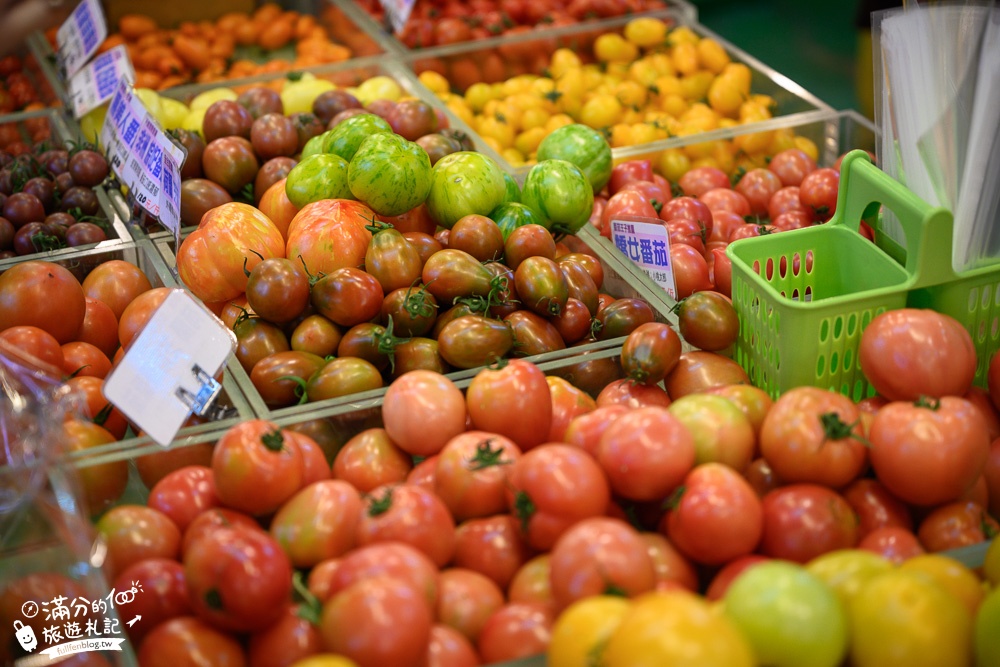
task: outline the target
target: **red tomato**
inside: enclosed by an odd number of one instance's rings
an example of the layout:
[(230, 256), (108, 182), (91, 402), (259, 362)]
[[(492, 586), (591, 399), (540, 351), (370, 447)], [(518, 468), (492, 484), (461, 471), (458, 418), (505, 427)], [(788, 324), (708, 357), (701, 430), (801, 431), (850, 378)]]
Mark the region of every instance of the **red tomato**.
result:
[(662, 534), (650, 532), (644, 532), (640, 535), (646, 543), (647, 552), (653, 563), (657, 588), (665, 586), (676, 586), (696, 593), (699, 589), (698, 574), (690, 561)]
[(665, 221), (664, 226), (668, 229), (669, 240), (671, 244), (682, 244), (689, 245), (703, 255), (705, 252), (705, 244), (708, 233), (698, 222), (683, 218), (677, 218)]
[(434, 476), (434, 491), (450, 510), (456, 521), (499, 514), (506, 509), (505, 488), (507, 467), (521, 456), (521, 451), (509, 438), (493, 433), (472, 430), (459, 435), (448, 442), (438, 455)]
[(830, 551), (855, 547), (858, 532), (856, 515), (845, 499), (833, 490), (814, 484), (794, 484), (777, 488), (766, 495), (762, 501), (764, 513), (764, 530), (760, 548), (761, 553), (768, 556), (803, 563)]
[(746, 197), (750, 205), (752, 215), (763, 217), (768, 215), (768, 205), (773, 195), (783, 187), (781, 180), (775, 173), (765, 168), (755, 168), (746, 172), (735, 185), (734, 189)]
[(704, 202), (689, 196), (683, 196), (671, 199), (660, 211), (660, 218), (665, 221), (678, 218), (688, 219), (699, 223), (710, 236), (714, 223), (714, 219), (709, 208)]
[(103, 515), (96, 525), (96, 529), (103, 539), (107, 550), (106, 565), (113, 578), (130, 565), (148, 558), (177, 558), (180, 552), (181, 532), (168, 516), (154, 509), (140, 505), (120, 505), (113, 508)]
[(696, 452), (693, 438), (682, 422), (662, 407), (638, 407), (620, 416), (606, 428), (598, 445), (597, 458), (609, 481), (612, 490), (618, 495), (631, 500), (648, 501), (663, 499), (682, 482), (695, 463)]
[(131, 640), (138, 647), (147, 634), (162, 623), (172, 618), (191, 614), (183, 568), (181, 564), (175, 560), (166, 558), (149, 558), (137, 562), (124, 569), (112, 583), (115, 590), (127, 590), (136, 584), (142, 591), (129, 606), (128, 614), (141, 616), (142, 621), (124, 628)]
[[(301, 258), (309, 272), (315, 275), (330, 273), (338, 268), (362, 266), (372, 235), (365, 227), (376, 215), (363, 203), (339, 199), (317, 201), (306, 205), (298, 212), (288, 225), (284, 256), (290, 258)], [(332, 247), (337, 252), (329, 252)]]
[(773, 225), (767, 224), (747, 224), (742, 227), (737, 228), (732, 231), (729, 238), (730, 243), (743, 238), (753, 237), (780, 232), (781, 230)]
[(83, 322), (86, 311), (85, 295), (76, 277), (67, 269), (57, 264), (43, 261), (27, 261), (11, 267), (0, 274), (0, 328), (4, 329), (18, 325), (36, 326), (52, 335), (59, 344), (69, 342), (75, 338)]
[(690, 393), (696, 393), (714, 387), (735, 384), (751, 384), (745, 372), (740, 365), (731, 359), (712, 352), (696, 350), (683, 353), (677, 365), (664, 381), (665, 388), (672, 399), (676, 400)]
[(795, 148), (789, 148), (776, 153), (768, 163), (768, 169), (777, 175), (783, 186), (799, 186), (805, 177), (817, 168), (816, 162), (803, 151)]
[(715, 574), (705, 592), (705, 597), (709, 600), (715, 601), (723, 598), (730, 584), (747, 569), (756, 564), (770, 560), (768, 557), (755, 554), (750, 554), (730, 561)]
[(219, 440), (213, 453), (212, 466), (215, 477), (217, 495), (223, 505), (254, 515), (270, 514), (302, 487), (303, 468), (301, 451), (288, 440), (276, 424), (260, 419), (246, 421), (229, 428)]
[(490, 578), (502, 589), (506, 590), (514, 576), (529, 558), (529, 551), (519, 531), (516, 519), (508, 514), (499, 514), (495, 516), (468, 520), (458, 526), (455, 533), (455, 549), (452, 564), (457, 567), (473, 570)]
[(699, 198), (711, 189), (730, 189), (729, 177), (720, 168), (708, 166), (698, 166), (689, 170), (679, 179), (678, 183), (684, 195)]
[(778, 477), (787, 483), (804, 482), (821, 484), (833, 488), (844, 487), (859, 476), (865, 468), (867, 461), (867, 449), (858, 409), (851, 399), (837, 392), (813, 387), (797, 387), (786, 392), (778, 399), (767, 413), (760, 432), (760, 452)]
[(971, 501), (961, 501), (941, 505), (921, 521), (917, 533), (920, 543), (930, 552), (939, 552), (980, 543), (994, 538), (1000, 531), (1000, 524), (981, 506)]
[(672, 506), (661, 524), (661, 530), (680, 551), (697, 563), (708, 565), (720, 565), (754, 551), (762, 537), (764, 525), (763, 509), (760, 500), (749, 483), (730, 467), (717, 463), (706, 463), (696, 467), (685, 477), (679, 498), (672, 498)]
[[(452, 381), (438, 373), (432, 371), (416, 370), (405, 374), (393, 382), (386, 391), (383, 402), (382, 417), (389, 438), (401, 449), (411, 454), (426, 456), (438, 453), (451, 438), (465, 431), (466, 425), (466, 399)], [(432, 414), (434, 418), (434, 429), (427, 428), (427, 420)]]
[(374, 489), (369, 495), (360, 515), (357, 527), (356, 541), (361, 546), (384, 541), (399, 541), (415, 547), (427, 555), (438, 567), (442, 567), (450, 561), (454, 551), (454, 520), (443, 501), (432, 492), (422, 487), (409, 484), (388, 485)]
[(499, 609), (489, 618), (481, 632), (477, 646), (480, 656), (485, 664), (510, 661), (543, 654), (548, 646), (554, 621), (552, 611), (546, 606), (536, 603), (516, 603), (512, 602)]
[(885, 312), (875, 317), (863, 331), (858, 353), (861, 367), (866, 377), (879, 394), (890, 400), (915, 400), (922, 396), (962, 396), (972, 386), (977, 364), (976, 351), (970, 334), (956, 319), (932, 310), (905, 308)]
[(306, 486), (282, 505), (272, 520), (269, 529), (271, 534), (288, 555), (294, 567), (309, 568), (324, 560), (341, 556), (354, 546), (357, 526), (362, 504), (358, 491), (348, 483), (340, 480), (322, 480)]
[(991, 357), (987, 370), (987, 384), (989, 393), (994, 406), (1000, 410), (1000, 350)]
[(707, 247), (713, 247), (711, 243), (728, 243), (730, 236), (734, 230), (744, 227), (746, 224), (742, 216), (735, 212), (724, 210), (713, 210), (713, 225), (712, 232), (706, 240)]
[(283, 431), (284, 437), (288, 440), (290, 445), (299, 448), (303, 464), (303, 473), (302, 486), (305, 487), (315, 482), (331, 479), (331, 468), (324, 451), (314, 439), (308, 435), (290, 428)]
[(365, 430), (349, 439), (337, 453), (332, 468), (334, 478), (347, 481), (361, 493), (367, 493), (383, 484), (402, 483), (413, 468), (412, 459), (408, 454), (393, 444), (385, 430), (381, 428), (372, 428)]
[(840, 177), (839, 171), (832, 168), (819, 168), (806, 175), (800, 183), (800, 200), (803, 206), (811, 210), (815, 221), (828, 221), (836, 211)]
[(854, 481), (844, 489), (843, 495), (859, 517), (859, 534), (861, 538), (879, 528), (895, 526), (909, 530), (913, 529), (913, 521), (908, 508), (904, 503), (890, 493), (881, 482), (870, 478), (863, 478)]
[(796, 186), (786, 186), (781, 188), (773, 194), (768, 203), (767, 215), (773, 223), (782, 214), (789, 212), (800, 212), (808, 218), (808, 224), (812, 223), (810, 212), (801, 205), (799, 198), (799, 188)]
[(544, 374), (536, 365), (522, 359), (513, 359), (506, 362), (480, 370), (470, 383), (466, 392), (466, 404), (473, 428), (509, 437), (521, 450), (527, 450), (546, 441), (551, 430), (552, 410), (551, 393)]
[(219, 503), (215, 490), (214, 475), (211, 468), (196, 465), (182, 468), (166, 475), (151, 489), (147, 502), (148, 506), (161, 512), (171, 519), (176, 526), (183, 532), (197, 515)]
[(473, 644), (454, 628), (441, 624), (435, 624), (431, 630), (431, 635), (426, 658), (425, 667), (477, 667), (480, 663)]
[(324, 604), (320, 628), (326, 648), (330, 651), (353, 660), (360, 667), (380, 667), (386, 665), (401, 667), (418, 667), (424, 659), (429, 645), (433, 615), (421, 592), (404, 580), (386, 576), (374, 576), (357, 581), (334, 595)]
[(475, 571), (461, 568), (450, 568), (442, 571), (439, 576), (439, 592), (436, 611), (436, 617), (439, 622), (457, 630), (470, 641), (475, 643), (486, 621), (505, 601), (503, 592), (493, 580)]
[(508, 589), (508, 600), (512, 603), (533, 603), (541, 605), (554, 612), (555, 604), (551, 589), (551, 570), (550, 563), (551, 559), (549, 553), (543, 553), (526, 562), (517, 572)]
[(926, 553), (916, 536), (911, 530), (897, 526), (886, 526), (875, 529), (862, 538), (858, 543), (857, 548), (873, 552), (897, 565), (910, 558)]
[(235, 528), (220, 527), (202, 537), (184, 553), (183, 563), (191, 604), (197, 615), (218, 628), (238, 632), (250, 632), (263, 630), (278, 620), (283, 613), (292, 589), (292, 569), (290, 561), (276, 541), (265, 532)]
[(361, 546), (347, 553), (330, 573), (329, 591), (331, 595), (340, 592), (353, 584), (370, 578), (386, 576), (402, 581), (419, 591), (428, 606), (434, 609), (438, 595), (438, 568), (425, 554), (414, 547), (401, 542), (380, 542), (366, 546)]
[(219, 631), (199, 619), (191, 617), (177, 617), (159, 625), (150, 632), (139, 647), (138, 662), (145, 667), (175, 667), (186, 664), (202, 664), (217, 667), (245, 667), (247, 662), (245, 653), (239, 642), (228, 634)]
[(18, 350), (22, 353), (67, 374), (71, 375), (72, 371), (67, 372), (65, 368), (65, 358), (64, 351), (55, 337), (39, 327), (27, 325), (18, 325), (6, 328), (0, 331), (0, 341)]
[(876, 475), (889, 491), (904, 501), (918, 505), (929, 506), (956, 500), (969, 490), (983, 472), (989, 455), (990, 443), (985, 424), (978, 410), (969, 402), (957, 397), (946, 396), (938, 402), (920, 403), (894, 402), (880, 409), (872, 421), (869, 436), (871, 444), (870, 459)]
[(623, 521), (606, 517), (595, 517), (580, 521), (564, 533), (555, 544), (550, 555), (552, 595), (558, 608), (564, 609), (572, 603), (585, 597), (612, 593), (632, 597), (653, 589), (656, 582), (656, 572), (645, 542), (636, 530)]
[(699, 200), (707, 206), (713, 215), (713, 230), (715, 225), (717, 214), (723, 212), (730, 212), (739, 217), (741, 222), (747, 217), (751, 215), (750, 203), (743, 194), (734, 190), (727, 186), (709, 190), (700, 196)]
[(630, 408), (649, 407), (666, 407), (670, 405), (671, 401), (667, 393), (658, 385), (641, 383), (628, 378), (624, 378), (608, 383), (598, 395), (596, 402), (599, 408), (615, 405), (622, 405)]
[(200, 513), (188, 526), (183, 535), (181, 550), (182, 555), (187, 552), (192, 545), (206, 535), (221, 527), (246, 529), (247, 530), (263, 530), (256, 520), (246, 514), (220, 507), (215, 507)]
[(653, 176), (652, 161), (639, 159), (640, 160), (630, 160), (619, 163), (613, 167), (608, 186), (608, 191), (612, 196), (627, 184), (636, 181), (645, 181), (652, 182)]
[(118, 336), (118, 322), (113, 310), (106, 303), (86, 296), (86, 310), (84, 320), (76, 337), (79, 341), (90, 343), (102, 351), (109, 359), (113, 357), (119, 345)]
[(249, 658), (249, 667), (289, 667), (298, 661), (323, 652), (323, 642), (318, 627), (305, 618), (301, 606), (287, 604), (283, 613), (278, 620), (269, 627), (250, 636), (247, 646)]
[(711, 290), (713, 286), (710, 280), (708, 263), (702, 254), (694, 247), (684, 244), (672, 244), (670, 248), (670, 259), (673, 270), (676, 297), (679, 301), (698, 291)]
[(510, 467), (507, 490), (508, 506), (518, 520), (530, 546), (541, 550), (550, 549), (562, 533), (575, 523), (586, 518), (603, 515), (610, 499), (610, 488), (601, 467), (591, 456), (578, 448), (559, 444), (545, 444), (527, 452)]
[(963, 397), (971, 403), (978, 409), (986, 424), (989, 436), (991, 441), (1000, 436), (1000, 415), (993, 405), (988, 391), (974, 385)]
[(611, 196), (603, 210), (601, 220), (602, 234), (605, 230), (610, 234), (612, 221), (633, 218), (644, 218), (652, 221), (658, 218), (658, 212), (643, 193), (634, 190), (621, 190)]
[(666, 190), (657, 183), (648, 181), (632, 181), (620, 189), (619, 192), (635, 191), (643, 195), (652, 206), (654, 210), (658, 213), (662, 206), (672, 198), (672, 194), (668, 187)]
[(423, 487), (432, 492), (434, 491), (435, 481), (435, 472), (437, 464), (438, 454), (425, 459), (413, 467), (402, 482)]
[(546, 377), (552, 400), (552, 411), (553, 415), (549, 435), (546, 441), (553, 442), (563, 442), (570, 423), (577, 417), (595, 410), (597, 406), (594, 398), (568, 381), (558, 376), (551, 375)]
[(146, 291), (140, 294), (126, 306), (119, 320), (118, 335), (121, 349), (127, 349), (136, 336), (140, 333), (153, 314), (173, 290), (168, 287), (157, 287)]

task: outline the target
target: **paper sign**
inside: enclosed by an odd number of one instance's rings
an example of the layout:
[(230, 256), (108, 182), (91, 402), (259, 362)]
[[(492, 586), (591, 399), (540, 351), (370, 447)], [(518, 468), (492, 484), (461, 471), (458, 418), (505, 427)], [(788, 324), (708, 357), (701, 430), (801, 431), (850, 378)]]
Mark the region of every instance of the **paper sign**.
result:
[(67, 80), (77, 73), (97, 50), (108, 35), (108, 31), (105, 16), (99, 0), (83, 0), (60, 27), (56, 36), (59, 60)]
[(128, 350), (106, 379), (103, 386), (104, 396), (128, 418), (160, 445), (168, 446), (190, 414), (204, 412), (222, 388), (213, 378), (236, 347), (235, 334), (183, 289), (174, 289), (167, 297), (132, 343)]
[(391, 27), (395, 33), (401, 32), (406, 24), (415, 4), (415, 0), (379, 0)]
[(612, 220), (611, 227), (612, 240), (617, 248), (646, 273), (674, 299), (676, 299), (676, 288), (670, 258), (670, 245), (668, 229), (661, 223), (645, 222), (640, 218)]
[(130, 82), (134, 82), (135, 74), (125, 46), (118, 46), (98, 56), (73, 76), (69, 82), (68, 89), (75, 117), (80, 118), (113, 97), (120, 79), (125, 78)]

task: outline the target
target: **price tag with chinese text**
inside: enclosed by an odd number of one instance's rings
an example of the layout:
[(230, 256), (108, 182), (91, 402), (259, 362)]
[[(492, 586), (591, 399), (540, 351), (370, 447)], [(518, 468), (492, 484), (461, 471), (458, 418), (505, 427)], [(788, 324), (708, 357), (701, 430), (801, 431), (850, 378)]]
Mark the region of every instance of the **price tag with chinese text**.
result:
[(676, 287), (670, 257), (670, 244), (668, 231), (662, 222), (645, 221), (641, 218), (611, 220), (612, 240), (617, 248), (648, 275), (674, 299), (676, 299)]

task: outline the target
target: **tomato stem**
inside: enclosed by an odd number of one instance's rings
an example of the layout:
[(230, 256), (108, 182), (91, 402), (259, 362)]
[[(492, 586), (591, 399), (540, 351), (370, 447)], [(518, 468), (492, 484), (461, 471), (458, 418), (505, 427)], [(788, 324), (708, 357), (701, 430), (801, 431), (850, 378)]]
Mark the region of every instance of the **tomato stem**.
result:
[(529, 495), (523, 491), (519, 491), (515, 494), (514, 501), (514, 514), (516, 518), (520, 520), (523, 532), (528, 532), (528, 525), (531, 518), (537, 510), (536, 506)]
[(991, 524), (987, 520), (988, 515), (983, 511), (980, 516), (980, 526), (985, 538), (990, 540), (997, 536), (998, 532), (996, 528)]
[(433, 315), (436, 305), (429, 300), (429, 294), (425, 285), (412, 294), (413, 284), (407, 290), (403, 303), (403, 308), (411, 318), (415, 319), (420, 318), (428, 318)]
[(627, 591), (623, 588), (615, 584), (607, 583), (603, 593), (605, 595), (620, 597), (625, 598), (629, 597)]
[(285, 375), (278, 378), (274, 381), (287, 380), (292, 382), (297, 385), (294, 391), (294, 395), (299, 399), (296, 405), (302, 405), (308, 403), (307, 384), (306, 380), (298, 376)]
[(855, 439), (867, 447), (871, 448), (871, 443), (862, 435), (855, 433), (855, 429), (860, 423), (860, 418), (851, 423), (847, 423), (842, 420), (836, 412), (829, 412), (820, 415), (820, 420), (824, 430), (824, 438), (823, 443), (832, 440), (841, 440), (847, 438)]
[(111, 403), (108, 403), (93, 417), (92, 422), (100, 426), (104, 426), (114, 407)]
[(661, 508), (665, 510), (671, 510), (676, 509), (679, 505), (683, 496), (686, 491), (686, 487), (683, 485), (677, 487), (663, 503)]
[(276, 427), (274, 430), (261, 436), (261, 443), (269, 450), (275, 452), (280, 452), (284, 446), (284, 438), (282, 433), (280, 427)]
[(293, 590), (302, 601), (296, 610), (296, 616), (305, 620), (313, 625), (319, 626), (322, 610), (322, 604), (318, 598), (309, 591), (303, 580), (303, 576), (301, 571), (296, 570), (293, 575), (292, 581), (293, 585)]
[(501, 445), (494, 449), (492, 445), (494, 439), (488, 438), (477, 444), (476, 454), (468, 459), (469, 466), (469, 470), (473, 472), (496, 466), (505, 465), (509, 465), (513, 462), (509, 460), (505, 461), (501, 459), (505, 452), (504, 447)]
[(303, 257), (300, 253), (297, 257), (298, 257), (308, 278), (310, 286), (311, 287), (323, 277), (325, 276), (325, 273), (321, 272), (314, 274), (309, 270)]
[(205, 603), (210, 609), (217, 610), (223, 610), (224, 607), (220, 592), (214, 588), (207, 591), (204, 596)]
[(933, 411), (937, 411), (940, 407), (940, 399), (924, 395), (920, 395), (914, 404), (917, 407), (927, 408)]
[(375, 517), (385, 513), (391, 509), (392, 505), (392, 500), (393, 488), (387, 488), (381, 498), (370, 497), (370, 500), (367, 512), (368, 516)]
[(385, 355), (388, 359), (390, 364), (390, 371), (394, 373), (395, 351), (397, 346), (402, 343), (410, 341), (412, 338), (402, 338), (398, 337), (393, 334), (393, 320), (390, 314), (387, 324), (382, 332), (375, 336), (377, 353)]

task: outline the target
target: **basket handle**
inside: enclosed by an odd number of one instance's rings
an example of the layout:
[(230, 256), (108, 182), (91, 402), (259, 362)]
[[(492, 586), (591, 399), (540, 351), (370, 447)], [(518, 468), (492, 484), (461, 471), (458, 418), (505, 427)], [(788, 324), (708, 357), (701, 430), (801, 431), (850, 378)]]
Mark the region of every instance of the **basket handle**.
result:
[[(912, 282), (911, 289), (955, 280), (956, 276), (951, 267), (952, 234), (953, 224), (952, 214), (944, 208), (933, 207), (873, 164), (865, 151), (853, 150), (844, 157), (841, 166), (841, 186), (838, 193), (837, 211), (834, 218), (837, 222), (858, 232), (862, 218), (875, 229), (877, 245), (907, 269)], [(901, 246), (882, 232), (877, 223), (879, 204), (894, 212), (902, 227), (906, 238), (906, 247)]]

